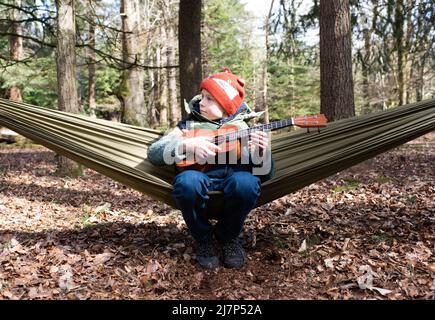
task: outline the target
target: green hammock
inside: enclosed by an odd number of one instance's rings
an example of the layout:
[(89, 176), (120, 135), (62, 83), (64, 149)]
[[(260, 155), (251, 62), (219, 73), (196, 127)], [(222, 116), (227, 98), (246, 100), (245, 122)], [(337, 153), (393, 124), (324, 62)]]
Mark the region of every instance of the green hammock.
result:
[[(263, 184), (258, 206), (274, 200), (310, 184), (418, 137), (435, 129), (435, 99), (403, 106), (373, 114), (342, 120), (330, 123), (320, 133), (314, 130), (309, 133), (304, 129), (273, 135), (272, 150), (276, 166), (276, 176), (271, 180)], [(162, 135), (158, 131), (87, 117), (0, 99), (0, 124), (19, 133), (24, 136), (103, 174), (173, 206), (171, 183), (175, 174), (174, 167), (155, 167), (146, 160), (146, 148)], [(210, 207), (218, 208), (222, 196), (221, 192), (211, 192)]]

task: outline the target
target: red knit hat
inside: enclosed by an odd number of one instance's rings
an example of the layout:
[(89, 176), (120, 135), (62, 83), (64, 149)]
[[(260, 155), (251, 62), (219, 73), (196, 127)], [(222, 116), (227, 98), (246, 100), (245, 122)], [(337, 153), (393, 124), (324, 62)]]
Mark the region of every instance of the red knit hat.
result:
[(224, 68), (224, 72), (218, 73), (210, 76), (202, 81), (200, 88), (207, 90), (225, 111), (229, 115), (233, 115), (241, 105), (244, 99), (245, 94), (244, 87), (245, 83), (243, 79), (240, 78), (233, 74), (228, 68)]

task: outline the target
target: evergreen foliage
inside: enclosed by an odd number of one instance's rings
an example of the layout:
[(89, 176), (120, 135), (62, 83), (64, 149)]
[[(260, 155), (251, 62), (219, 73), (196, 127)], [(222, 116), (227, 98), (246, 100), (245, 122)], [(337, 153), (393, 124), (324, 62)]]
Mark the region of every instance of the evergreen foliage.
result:
[(269, 111), (271, 120), (276, 120), (288, 118), (293, 115), (313, 114), (319, 112), (320, 98), (320, 79), (318, 67), (306, 64), (302, 61), (291, 63), (284, 61), (277, 56), (272, 56), (268, 62), (269, 80)]

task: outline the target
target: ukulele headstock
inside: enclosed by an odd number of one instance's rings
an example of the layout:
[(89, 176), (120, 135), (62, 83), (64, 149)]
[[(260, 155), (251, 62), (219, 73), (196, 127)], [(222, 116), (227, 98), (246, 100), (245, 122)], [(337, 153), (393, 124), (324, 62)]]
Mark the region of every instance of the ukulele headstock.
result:
[(293, 124), (296, 126), (303, 128), (318, 128), (325, 127), (328, 121), (324, 114), (319, 114), (315, 115), (303, 116), (293, 117)]

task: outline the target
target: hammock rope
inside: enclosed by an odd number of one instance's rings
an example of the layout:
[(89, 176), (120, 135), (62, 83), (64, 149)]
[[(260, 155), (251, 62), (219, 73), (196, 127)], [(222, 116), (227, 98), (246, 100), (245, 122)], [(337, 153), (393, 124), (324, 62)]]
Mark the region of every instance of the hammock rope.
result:
[[(435, 99), (432, 99), (380, 112), (329, 123), (320, 133), (314, 130), (308, 133), (304, 129), (272, 135), (272, 150), (277, 172), (273, 179), (264, 183), (257, 206), (267, 203), (386, 151), (434, 130), (435, 126)], [(0, 98), (0, 124), (52, 150), (133, 188), (173, 206), (172, 191), (172, 181), (176, 173), (173, 167), (156, 167), (147, 161), (146, 156), (147, 147), (163, 135), (158, 131), (39, 107), (23, 103), (18, 103)], [(219, 192), (212, 191), (209, 206), (218, 209), (223, 195)]]

